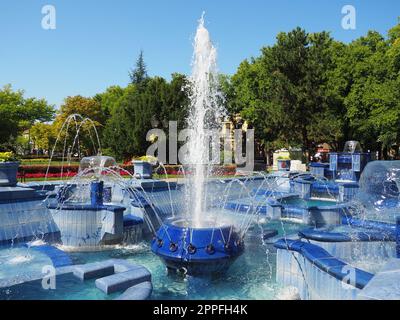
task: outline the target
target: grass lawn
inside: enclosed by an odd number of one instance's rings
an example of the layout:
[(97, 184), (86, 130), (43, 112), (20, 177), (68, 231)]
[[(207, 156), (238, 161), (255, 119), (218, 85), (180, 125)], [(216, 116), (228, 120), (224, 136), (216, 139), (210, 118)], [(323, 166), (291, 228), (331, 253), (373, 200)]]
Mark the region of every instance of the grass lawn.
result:
[[(26, 178), (22, 180), (23, 179), (17, 179), (22, 183), (28, 182), (43, 181), (54, 181), (61, 180), (61, 178), (55, 177), (50, 177), (46, 179), (43, 177), (41, 178)], [(62, 180), (70, 180), (70, 178), (65, 178)]]
[[(46, 165), (47, 166), (49, 164), (48, 159), (46, 162), (45, 160), (41, 161), (33, 161), (29, 159), (22, 159), (20, 164), (22, 165), (37, 166), (42, 166)], [(51, 165), (57, 166), (61, 166), (62, 164), (67, 165), (68, 165), (68, 161), (64, 161), (64, 163), (61, 161), (51, 161)], [(79, 162), (75, 161), (71, 161), (70, 165), (79, 165)]]

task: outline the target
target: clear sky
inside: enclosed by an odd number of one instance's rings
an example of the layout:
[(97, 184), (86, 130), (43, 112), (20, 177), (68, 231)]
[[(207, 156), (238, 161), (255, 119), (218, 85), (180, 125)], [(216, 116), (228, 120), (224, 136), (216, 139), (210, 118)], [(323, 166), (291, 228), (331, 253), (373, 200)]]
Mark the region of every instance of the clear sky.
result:
[[(335, 39), (348, 42), (364, 34), (371, 29), (386, 35), (387, 30), (396, 24), (400, 15), (400, 0), (196, 0), (7, 0), (0, 0), (0, 87), (10, 82), (15, 89), (24, 89), (27, 96), (41, 97), (58, 106), (66, 96), (80, 94), (88, 97), (103, 91), (110, 85), (125, 85), (129, 82), (128, 71), (134, 64), (140, 50), (144, 49), (144, 56), (150, 75), (158, 75), (168, 78), (174, 72), (189, 74), (192, 51), (192, 42), (199, 17), (205, 11), (206, 25), (219, 52), (219, 68), (222, 73), (232, 74), (243, 59), (258, 55), (262, 46), (273, 44), (277, 33), (281, 31), (289, 31), (298, 25), (310, 32), (328, 30)], [(355, 30), (345, 30), (341, 27), (342, 7), (349, 4), (357, 9), (357, 22)], [(47, 4), (54, 5), (56, 12), (56, 30), (46, 30), (42, 28), (42, 7)]]

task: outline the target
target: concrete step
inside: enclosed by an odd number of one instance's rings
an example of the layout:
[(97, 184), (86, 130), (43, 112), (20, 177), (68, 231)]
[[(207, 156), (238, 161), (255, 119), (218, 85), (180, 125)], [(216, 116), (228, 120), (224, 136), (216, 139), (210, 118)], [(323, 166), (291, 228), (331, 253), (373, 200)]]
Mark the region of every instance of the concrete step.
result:
[(123, 272), (118, 273), (101, 278), (97, 279), (95, 282), (96, 287), (101, 290), (107, 294), (125, 290), (142, 282), (151, 281), (151, 273), (145, 268), (141, 266), (137, 266), (130, 270)]
[(107, 262), (98, 262), (77, 266), (75, 267), (73, 272), (75, 276), (82, 280), (86, 280), (91, 279), (108, 276), (114, 274), (114, 263), (105, 261)]

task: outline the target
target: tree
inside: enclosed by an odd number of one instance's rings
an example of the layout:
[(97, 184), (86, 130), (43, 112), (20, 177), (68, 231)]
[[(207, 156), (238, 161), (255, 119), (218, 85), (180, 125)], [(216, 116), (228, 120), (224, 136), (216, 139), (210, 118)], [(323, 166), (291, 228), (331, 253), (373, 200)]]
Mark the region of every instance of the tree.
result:
[(108, 88), (107, 88), (105, 92), (103, 93), (97, 94), (94, 96), (94, 100), (95, 100), (100, 104), (101, 110), (105, 118), (108, 118), (111, 114), (118, 104), (120, 99), (124, 95), (125, 89), (119, 86), (112, 86)]
[[(366, 46), (369, 50), (369, 55), (365, 60), (366, 65), (370, 67), (363, 83), (361, 78), (356, 82), (361, 85), (354, 88), (358, 89), (361, 87), (364, 91), (361, 99), (363, 107), (361, 115), (365, 122), (363, 135), (369, 138), (369, 145), (380, 147), (383, 158), (387, 158), (391, 149), (394, 149), (397, 156), (399, 155), (400, 127), (400, 96), (398, 88), (400, 83), (399, 72), (399, 64), (398, 60), (399, 54), (399, 26), (396, 26), (389, 31), (387, 40), (378, 34), (370, 32), (364, 40)], [(375, 140), (370, 136), (373, 132)], [(353, 98), (358, 96), (354, 94)]]
[(139, 54), (139, 56), (137, 60), (135, 69), (131, 70), (129, 73), (130, 78), (132, 84), (140, 85), (141, 84), (148, 78), (146, 65), (144, 61), (143, 55), (143, 51), (141, 50)]
[[(379, 33), (370, 31), (367, 35), (352, 42), (348, 48), (349, 50), (348, 54), (351, 71), (351, 87), (349, 92), (344, 101), (347, 111), (351, 133), (354, 138), (361, 141), (365, 148), (373, 150), (380, 150), (385, 147), (379, 140), (379, 131), (374, 114), (383, 101), (380, 93), (383, 88), (389, 73), (389, 64), (387, 58), (387, 43)], [(384, 90), (387, 95), (388, 90)]]
[(343, 45), (333, 40), (327, 32), (313, 33), (308, 36), (310, 43), (307, 62), (307, 81), (306, 90), (307, 100), (309, 104), (310, 120), (307, 127), (308, 133), (308, 138), (311, 143), (308, 148), (309, 150), (321, 143), (328, 143), (334, 150), (338, 150), (345, 143), (347, 131), (346, 122), (346, 109), (340, 96), (340, 90), (336, 85), (336, 75), (335, 71), (338, 65), (338, 61), (343, 53)]
[(15, 151), (15, 147), (14, 143), (18, 135), (27, 130), (37, 121), (46, 122), (52, 120), (55, 112), (54, 107), (48, 104), (44, 99), (28, 98), (24, 98), (24, 90), (13, 91), (11, 85), (5, 85), (0, 92), (0, 149), (4, 150), (9, 149)]
[[(60, 141), (66, 141), (66, 145), (75, 149), (71, 152), (78, 152), (79, 154), (92, 155), (98, 152), (98, 146), (96, 133), (101, 137), (101, 132), (106, 121), (107, 115), (103, 113), (100, 102), (93, 98), (89, 98), (78, 95), (78, 96), (67, 97), (57, 114), (54, 124), (56, 132), (61, 134)], [(80, 115), (81, 117), (74, 117), (69, 126), (64, 124), (71, 115)], [(58, 151), (64, 152), (64, 143), (60, 143)], [(91, 120), (82, 123), (84, 117)]]
[[(279, 107), (274, 105), (272, 98), (271, 77), (269, 73), (271, 69), (269, 64), (271, 60), (267, 58), (261, 58), (253, 59), (250, 62), (246, 60), (241, 63), (236, 74), (231, 79), (231, 84), (233, 87), (227, 95), (229, 109), (236, 113), (240, 111), (241, 115), (255, 130), (255, 137), (264, 147), (267, 153), (278, 147), (285, 145), (286, 143), (282, 141), (280, 128), (276, 120), (277, 118), (276, 113), (279, 112)], [(262, 51), (264, 57), (268, 56), (271, 52), (270, 48), (266, 48)]]
[(240, 110), (242, 117), (255, 127), (257, 139), (262, 142), (267, 149), (300, 145), (307, 151), (322, 142), (328, 142), (335, 150), (340, 150), (346, 140), (359, 140), (366, 150), (379, 150), (385, 158), (392, 150), (399, 157), (400, 123), (400, 94), (398, 89), (400, 84), (400, 23), (388, 32), (387, 40), (379, 33), (372, 31), (348, 44), (335, 41), (325, 32), (310, 34), (299, 28), (287, 33), (278, 34), (276, 44), (262, 49), (261, 56), (242, 62), (236, 73), (230, 80), (225, 82), (229, 108), (236, 111)]
[(122, 106), (122, 101), (126, 99), (126, 95), (128, 95), (128, 91), (135, 90), (135, 88), (132, 84), (125, 89), (125, 92), (119, 103), (116, 105), (115, 109), (111, 110), (111, 114), (109, 119), (107, 121), (103, 133), (103, 146), (105, 149), (107, 155), (113, 156), (119, 160), (123, 160), (127, 159), (130, 154), (131, 156), (133, 151), (130, 147), (130, 139), (128, 138), (129, 134), (130, 126), (128, 122), (128, 119), (125, 113), (125, 110)]
[(161, 107), (161, 113), (159, 119), (161, 123), (162, 128), (167, 131), (168, 129), (168, 121), (176, 121), (179, 129), (184, 129), (186, 126), (186, 122), (188, 107), (190, 102), (189, 99), (189, 82), (186, 76), (178, 73), (173, 73), (171, 81), (167, 85), (165, 89), (166, 91), (165, 98), (164, 102)]
[(53, 145), (54, 145), (56, 137), (55, 127), (51, 124), (42, 123), (38, 122), (39, 123), (36, 123), (31, 127), (30, 132), (31, 138), (34, 143), (36, 149), (46, 150), (50, 150)]
[[(240, 66), (237, 72), (232, 78), (235, 102), (230, 103), (233, 108), (241, 111), (242, 116), (255, 128), (256, 136), (269, 151), (278, 147), (303, 146), (305, 152), (311, 149), (316, 142), (315, 138), (321, 136), (320, 127), (315, 125), (324, 121), (329, 118), (330, 99), (327, 88), (328, 78), (328, 71), (332, 69), (333, 65), (330, 54), (333, 41), (327, 32), (308, 34), (303, 30), (298, 28), (288, 33), (280, 33), (277, 37), (277, 43), (273, 46), (263, 48), (261, 56), (250, 61), (244, 61)], [(330, 136), (327, 130), (324, 138)]]
[(316, 136), (322, 138), (320, 130), (314, 125), (327, 118), (329, 107), (329, 96), (326, 88), (328, 79), (326, 72), (332, 68), (330, 52), (332, 40), (328, 33), (324, 32), (311, 34), (307, 34), (304, 30), (298, 28), (286, 34), (279, 34), (277, 43), (272, 49), (272, 85), (274, 89), (273, 100), (281, 109), (280, 116), (283, 120), (280, 124), (281, 128), (285, 131), (285, 135), (291, 146), (301, 145), (306, 154), (320, 141), (315, 141)]
[(96, 123), (96, 126), (100, 126), (99, 127), (105, 123), (106, 117), (101, 108), (100, 102), (93, 98), (76, 95), (78, 96), (70, 96), (65, 99), (58, 112), (55, 121), (58, 125), (63, 123), (70, 115), (77, 114), (90, 119)]
[(169, 121), (178, 121), (178, 125), (181, 129), (185, 124), (185, 119), (188, 105), (187, 80), (185, 76), (178, 74), (173, 74), (170, 84), (164, 79), (160, 77), (148, 78), (145, 83), (138, 85), (129, 85), (124, 91), (123, 96), (119, 99), (108, 120), (105, 127), (103, 136), (104, 146), (110, 150), (110, 154), (119, 159), (129, 159), (133, 156), (143, 156), (150, 144), (146, 139), (147, 132), (154, 128), (163, 129), (166, 134), (168, 131)]

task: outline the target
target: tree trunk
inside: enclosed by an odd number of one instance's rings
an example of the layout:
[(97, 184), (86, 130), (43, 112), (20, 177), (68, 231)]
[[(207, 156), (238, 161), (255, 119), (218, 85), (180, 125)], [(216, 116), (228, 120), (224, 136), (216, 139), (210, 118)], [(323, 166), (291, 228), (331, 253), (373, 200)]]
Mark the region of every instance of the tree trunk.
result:
[(265, 149), (264, 147), (264, 155), (266, 162), (266, 166), (269, 167), (270, 165), (270, 151)]
[(386, 147), (382, 147), (381, 152), (381, 156), (383, 160), (387, 160), (388, 156), (387, 158), (388, 155), (387, 153), (387, 149)]

